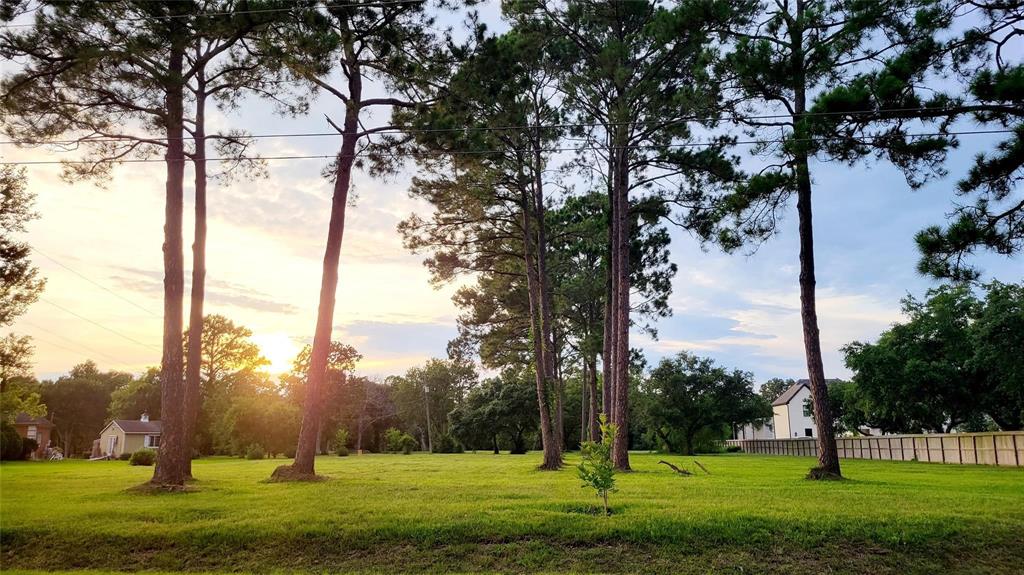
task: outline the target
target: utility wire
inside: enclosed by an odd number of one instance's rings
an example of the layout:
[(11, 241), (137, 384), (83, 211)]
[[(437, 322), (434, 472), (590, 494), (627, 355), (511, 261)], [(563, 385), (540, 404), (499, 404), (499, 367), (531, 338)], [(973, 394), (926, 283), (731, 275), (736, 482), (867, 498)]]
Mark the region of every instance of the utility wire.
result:
[[(87, 346), (58, 333), (23, 319), (18, 321), (31, 327), (62, 339), (71, 343), (80, 348), (85, 350), (90, 353), (99, 355), (123, 366), (130, 366), (130, 362), (125, 362), (104, 352), (91, 348)], [(75, 350), (50, 342), (46, 342), (76, 353), (82, 353), (78, 350)], [(36, 339), (40, 339), (35, 336), (31, 336)]]
[(147, 308), (125, 297), (94, 280), (75, 270), (35, 247), (31, 247), (31, 249), (54, 263), (93, 285), (127, 303), (145, 312), (149, 315), (158, 318), (162, 317), (161, 315), (153, 312)]
[[(655, 122), (614, 122), (606, 123), (594, 122), (564, 123), (540, 125), (470, 126), (458, 128), (390, 128), (377, 130), (371, 135), (386, 134), (410, 134), (492, 132), (546, 130), (608, 126), (626, 126), (641, 127)], [(145, 140), (161, 142), (179, 139), (175, 138), (124, 135), (62, 140), (33, 140), (29, 139), (0, 141), (0, 145), (73, 145), (91, 143), (113, 143), (127, 141)], [(964, 103), (959, 105), (933, 108), (886, 108), (870, 110), (807, 112), (801, 116), (814, 117), (853, 116), (925, 111), (930, 112), (955, 111), (960, 108), (982, 105), (979, 103)], [(717, 121), (735, 122), (749, 120), (792, 119), (792, 114), (778, 114), (754, 115), (733, 114), (716, 117), (698, 117), (665, 123), (670, 126), (693, 122), (698, 123)], [(308, 132), (237, 135), (229, 136), (236, 139), (273, 139), (342, 136), (339, 131), (331, 132)], [(224, 139), (228, 136), (218, 135), (206, 135), (209, 140)], [(180, 140), (195, 140), (194, 136), (184, 136)]]
[(126, 340), (156, 351), (163, 351), (155, 346), (145, 343), (102, 324), (79, 314), (65, 307), (44, 298), (39, 299), (61, 310), (82, 320), (92, 324), (118, 336)]
[[(531, 152), (552, 153), (576, 151), (601, 151), (614, 149), (615, 147), (601, 144), (576, 147), (558, 147), (535, 150), (531, 149), (485, 150), (420, 151), (404, 153), (384, 152), (374, 153), (370, 152), (354, 153), (353, 157), (387, 156), (394, 159), (411, 158), (422, 156), (470, 156), (496, 154), (515, 152)], [(20, 161), (0, 161), (0, 165), (24, 165), (96, 164), (149, 163), (165, 163), (171, 161), (165, 158), (128, 158), (124, 159)], [(241, 156), (235, 157), (218, 157), (206, 158), (206, 161), (221, 162), (324, 159), (336, 159), (338, 154), (320, 155)], [(725, 146), (740, 145), (765, 145), (792, 142), (817, 142), (844, 141), (848, 138), (836, 137), (820, 138), (749, 140), (724, 143)], [(906, 134), (911, 138), (936, 137), (942, 136), (998, 134), (1015, 133), (1013, 129), (995, 129), (949, 132), (918, 133)], [(719, 142), (689, 142), (656, 146), (627, 146), (634, 150), (693, 148), (714, 146), (723, 144)], [(858, 140), (872, 141), (886, 136), (866, 136)]]

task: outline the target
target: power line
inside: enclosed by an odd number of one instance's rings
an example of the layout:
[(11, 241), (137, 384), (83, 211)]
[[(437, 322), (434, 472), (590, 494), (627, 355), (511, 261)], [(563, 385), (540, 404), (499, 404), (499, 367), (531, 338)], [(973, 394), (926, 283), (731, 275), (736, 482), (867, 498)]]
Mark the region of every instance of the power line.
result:
[[(387, 156), (394, 159), (411, 158), (422, 156), (473, 156), (516, 152), (531, 153), (537, 151), (544, 153), (552, 153), (578, 151), (599, 151), (610, 150), (615, 147), (601, 144), (576, 147), (564, 147), (544, 148), (537, 150), (529, 149), (485, 150), (423, 151), (402, 153), (386, 152), (370, 153), (366, 152), (356, 153), (352, 157), (362, 158), (376, 156)], [(171, 160), (158, 158), (128, 158), (124, 159), (74, 160), (14, 161), (0, 162), (0, 165), (41, 165), (84, 164), (165, 163)], [(337, 158), (338, 154), (318, 155), (244, 156), (206, 158), (206, 161), (219, 162), (331, 159)], [(724, 142), (726, 146), (743, 145), (766, 145), (793, 142), (817, 142), (844, 141), (849, 138), (827, 137), (826, 138), (770, 139)], [(915, 138), (966, 135), (978, 135), (1015, 133), (1014, 129), (996, 129), (949, 132), (912, 133), (905, 136)], [(724, 144), (720, 142), (689, 142), (656, 146), (628, 146), (634, 150), (693, 148), (708, 147)], [(863, 141), (881, 139), (887, 136), (868, 136), (858, 139)]]
[(32, 250), (48, 259), (54, 263), (93, 285), (154, 317), (160, 318), (162, 316), (131, 300), (95, 281), (57, 260), (51, 256), (44, 253), (35, 247), (31, 247)]
[[(608, 126), (629, 126), (638, 127), (652, 124), (655, 122), (581, 122), (538, 125), (477, 126), (469, 126), (458, 128), (401, 128), (397, 127), (375, 130), (372, 135), (383, 134), (412, 134), (490, 132), (546, 130)], [(125, 135), (63, 140), (32, 140), (28, 139), (0, 141), (0, 145), (73, 145), (93, 143), (111, 143), (141, 140), (163, 142), (179, 139), (175, 138)], [(962, 108), (982, 105), (978, 103), (963, 103), (961, 105), (923, 109), (919, 107), (897, 108), (885, 108), (870, 110), (807, 112), (801, 116), (812, 117), (852, 116), (925, 111), (932, 113), (947, 111), (952, 112)], [(697, 123), (716, 121), (768, 120), (792, 118), (792, 114), (745, 115), (735, 114), (716, 117), (698, 117), (665, 123), (669, 126), (692, 122)], [(230, 137), (237, 139), (268, 139), (322, 137), (334, 137), (341, 136), (341, 132), (307, 132), (236, 135)], [(212, 140), (228, 138), (222, 135), (207, 135), (206, 139)], [(195, 140), (194, 136), (184, 136), (180, 140)]]
[[(23, 319), (18, 321), (36, 329), (70, 342), (74, 345), (79, 347), (90, 353), (105, 357), (109, 360), (124, 366), (130, 366), (130, 362), (125, 362), (104, 352), (91, 348), (87, 346), (58, 333)], [(71, 349), (52, 342), (46, 342), (76, 353), (80, 353), (80, 351)], [(38, 339), (36, 336), (32, 336)]]
[(79, 314), (69, 309), (44, 298), (39, 299), (61, 310), (82, 320), (92, 324), (118, 336), (126, 340), (156, 351), (163, 351), (159, 348), (140, 341), (102, 324)]

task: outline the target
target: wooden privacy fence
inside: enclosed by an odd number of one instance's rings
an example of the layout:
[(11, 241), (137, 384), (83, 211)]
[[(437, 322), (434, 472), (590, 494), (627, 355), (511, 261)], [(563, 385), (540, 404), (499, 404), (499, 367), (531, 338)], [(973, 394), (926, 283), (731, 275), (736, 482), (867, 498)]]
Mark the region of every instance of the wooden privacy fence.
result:
[[(839, 457), (860, 459), (931, 462), (937, 463), (1024, 466), (1024, 432), (989, 432), (983, 433), (904, 435), (840, 437), (836, 439)], [(746, 453), (777, 455), (817, 456), (816, 438), (785, 438), (772, 439), (728, 440), (726, 444), (738, 446)]]

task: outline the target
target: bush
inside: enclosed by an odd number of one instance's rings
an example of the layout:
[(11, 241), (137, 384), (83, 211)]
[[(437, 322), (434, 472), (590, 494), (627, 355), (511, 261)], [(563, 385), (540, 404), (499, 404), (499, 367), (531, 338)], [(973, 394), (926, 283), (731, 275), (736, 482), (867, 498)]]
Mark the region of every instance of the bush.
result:
[(729, 445), (725, 448), (725, 452), (730, 453), (734, 453), (741, 452), (742, 448), (740, 446), (734, 445)]
[(403, 441), (402, 443), (403, 436), (408, 435), (395, 428), (388, 428), (385, 432), (384, 437), (385, 443), (385, 447), (388, 452), (396, 453), (403, 450)]
[(21, 459), (26, 460), (31, 458), (33, 454), (38, 448), (39, 445), (36, 439), (30, 438), (22, 438), (22, 448)]
[(347, 429), (342, 427), (337, 430), (333, 442), (333, 447), (338, 456), (348, 456), (349, 454), (347, 443), (348, 443), (349, 433)]
[(291, 447), (287, 449), (286, 449), (283, 455), (284, 455), (285, 458), (294, 459), (296, 454), (296, 450), (295, 447)]
[(437, 442), (434, 446), (433, 453), (463, 453), (464, 451), (463, 447), (459, 444), (457, 440), (449, 434), (444, 434), (439, 437)]
[(401, 449), (402, 453), (406, 455), (410, 454), (415, 451), (418, 445), (416, 439), (411, 435), (403, 432), (400, 442)]
[(157, 457), (157, 453), (155, 450), (147, 448), (142, 448), (132, 453), (129, 460), (129, 464), (133, 466), (151, 466), (155, 464)]
[(248, 460), (261, 460), (266, 458), (266, 454), (263, 448), (258, 444), (251, 444), (247, 449), (245, 453), (245, 458)]
[(121, 453), (118, 457), (119, 460), (124, 461), (128, 461), (132, 457), (132, 453), (124, 452), (125, 453)]
[(0, 426), (0, 459), (5, 460), (16, 460), (22, 458), (22, 439), (15, 428), (11, 425), (5, 423)]

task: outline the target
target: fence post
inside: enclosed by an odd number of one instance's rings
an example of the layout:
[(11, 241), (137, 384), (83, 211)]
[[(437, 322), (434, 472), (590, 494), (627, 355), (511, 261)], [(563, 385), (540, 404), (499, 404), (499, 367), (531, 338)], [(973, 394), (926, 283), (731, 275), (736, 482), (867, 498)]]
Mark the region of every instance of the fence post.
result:
[(995, 462), (995, 465), (999, 466), (998, 449), (995, 433), (992, 436), (993, 450)]

